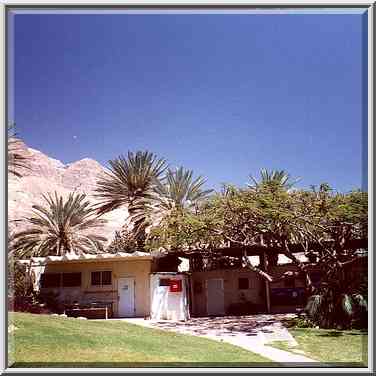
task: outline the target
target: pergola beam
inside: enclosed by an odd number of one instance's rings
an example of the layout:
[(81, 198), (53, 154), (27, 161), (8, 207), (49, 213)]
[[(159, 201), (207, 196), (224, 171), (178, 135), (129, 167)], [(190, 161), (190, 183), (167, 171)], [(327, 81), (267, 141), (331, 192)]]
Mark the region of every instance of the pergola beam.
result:
[[(204, 249), (198, 249), (186, 251), (176, 251), (172, 253), (179, 257), (188, 257), (200, 254), (207, 254), (229, 256), (239, 257), (244, 255), (251, 256), (260, 256), (265, 253), (270, 254), (285, 254), (284, 250), (281, 248), (273, 247), (269, 247), (259, 244), (254, 244), (256, 245), (240, 247), (239, 246), (210, 249), (202, 250)], [(343, 249), (355, 249), (368, 248), (368, 239), (353, 239), (344, 243)], [(319, 250), (325, 248), (325, 246), (329, 247), (333, 245), (334, 241), (325, 241), (321, 244), (317, 243), (308, 243), (308, 250)], [(289, 248), (292, 253), (301, 253), (305, 251), (301, 244), (290, 244)]]

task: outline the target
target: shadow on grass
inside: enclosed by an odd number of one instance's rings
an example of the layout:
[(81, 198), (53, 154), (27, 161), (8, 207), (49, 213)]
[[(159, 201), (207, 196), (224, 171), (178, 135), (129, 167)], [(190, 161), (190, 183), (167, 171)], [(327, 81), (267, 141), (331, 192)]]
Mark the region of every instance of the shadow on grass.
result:
[(324, 337), (336, 337), (343, 336), (344, 334), (343, 332), (337, 331), (331, 331), (333, 332), (321, 333), (317, 333), (317, 336)]
[(352, 332), (334, 331), (330, 331), (332, 332), (322, 333), (318, 333), (317, 336), (324, 337), (331, 337), (348, 336), (353, 336), (366, 335), (369, 333), (367, 332)]

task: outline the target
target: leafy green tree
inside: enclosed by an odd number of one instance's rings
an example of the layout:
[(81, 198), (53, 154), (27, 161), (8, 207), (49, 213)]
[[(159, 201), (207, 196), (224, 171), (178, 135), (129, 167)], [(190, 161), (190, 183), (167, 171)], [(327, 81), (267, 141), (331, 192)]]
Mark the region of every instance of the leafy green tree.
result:
[(115, 234), (113, 239), (108, 247), (107, 246), (106, 252), (111, 253), (123, 252), (132, 253), (136, 250), (138, 246), (137, 243), (137, 238), (135, 237), (133, 232), (124, 228), (120, 231), (115, 231)]
[[(304, 278), (308, 295), (318, 296), (315, 306), (319, 308), (318, 301), (324, 305), (316, 312), (323, 312), (325, 320), (320, 320), (320, 325), (332, 326), (349, 324), (353, 320), (355, 312), (363, 312), (365, 307), (355, 286), (349, 279), (349, 270), (360, 259), (359, 248), (366, 247), (367, 229), (367, 193), (359, 191), (342, 194), (333, 192), (327, 184), (323, 184), (317, 189), (288, 191), (283, 184), (261, 184), (245, 189), (227, 185), (221, 192), (214, 195), (196, 212), (186, 213), (172, 212), (168, 219), (153, 230), (150, 238), (154, 247), (160, 246), (172, 250), (199, 250), (210, 258), (217, 257), (220, 248), (232, 246), (244, 249), (255, 245), (263, 251), (269, 263), (274, 263), (276, 254), (283, 254), (291, 260), (293, 267), (281, 277), (275, 278), (262, 266), (256, 267), (250, 264), (248, 257), (243, 257), (243, 264), (271, 282), (281, 279), (300, 277)], [(311, 280), (312, 265), (322, 270), (322, 283), (317, 288)], [(312, 261), (304, 264), (294, 254), (297, 249), (304, 253)], [(349, 308), (351, 301), (353, 306), (351, 314), (345, 314), (342, 308)], [(317, 319), (316, 315), (311, 315), (313, 321)]]
[(29, 226), (27, 230), (16, 233), (13, 238), (10, 244), (10, 256), (18, 258), (29, 258), (35, 256), (62, 255), (73, 252), (78, 254), (85, 253), (98, 253), (103, 251), (103, 242), (107, 241), (104, 237), (98, 236), (95, 232), (106, 220), (96, 218), (94, 210), (86, 199), (86, 194), (70, 194), (66, 200), (55, 192), (54, 196), (50, 194), (42, 196), (46, 205), (34, 205), (32, 216), (25, 219)]
[(103, 214), (124, 206), (127, 207), (133, 226), (133, 230), (137, 239), (138, 248), (143, 249), (145, 238), (145, 231), (148, 224), (147, 205), (154, 196), (154, 188), (166, 169), (166, 161), (163, 159), (158, 159), (153, 153), (146, 151), (137, 151), (136, 153), (128, 152), (127, 158), (121, 156), (113, 160), (109, 161), (110, 167), (110, 171), (106, 172), (105, 176), (98, 181), (95, 195), (99, 202), (97, 209), (98, 214)]
[[(355, 323), (364, 328), (367, 324), (367, 290), (364, 276), (358, 275), (354, 276), (353, 269), (356, 265), (362, 262), (362, 257), (367, 254), (366, 244), (353, 247), (349, 247), (350, 243), (367, 239), (368, 211), (368, 197), (366, 192), (354, 191), (347, 194), (331, 194), (329, 186), (322, 186), (317, 195), (317, 213), (322, 216), (319, 225), (322, 229), (317, 229), (315, 236), (322, 247), (312, 251), (317, 258), (316, 263), (322, 274), (321, 284), (315, 288), (310, 289), (311, 294), (307, 306), (307, 312), (311, 320), (319, 326), (328, 328), (333, 327), (348, 328)], [(318, 238), (320, 234), (327, 242)]]

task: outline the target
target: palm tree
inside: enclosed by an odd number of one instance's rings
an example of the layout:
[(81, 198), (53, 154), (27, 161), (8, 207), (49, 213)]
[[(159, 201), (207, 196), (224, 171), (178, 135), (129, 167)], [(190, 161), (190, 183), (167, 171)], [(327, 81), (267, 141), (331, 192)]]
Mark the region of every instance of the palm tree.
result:
[(74, 253), (78, 254), (87, 253), (98, 253), (103, 251), (103, 243), (106, 239), (94, 233), (90, 233), (89, 230), (94, 230), (107, 221), (96, 218), (94, 210), (86, 199), (86, 194), (81, 194), (71, 193), (66, 201), (55, 192), (55, 196), (49, 195), (42, 195), (47, 205), (33, 205), (33, 215), (25, 220), (30, 226), (27, 230), (19, 232), (14, 235), (10, 248), (11, 255), (15, 254), (18, 257), (46, 256), (51, 255), (63, 255), (67, 253)]
[(368, 310), (367, 295), (359, 289), (355, 289), (342, 281), (342, 285), (339, 287), (339, 282), (334, 288), (325, 287), (320, 289), (313, 295), (309, 296), (305, 309), (307, 316), (312, 323), (323, 328), (333, 328), (348, 329), (353, 326), (363, 328), (367, 328)]
[(268, 171), (267, 169), (260, 169), (260, 179), (259, 181), (252, 176), (250, 178), (254, 184), (247, 185), (250, 187), (261, 187), (263, 186), (280, 187), (286, 190), (290, 189), (301, 179), (299, 178), (293, 180), (291, 176), (284, 170), (272, 170)]
[(177, 209), (181, 210), (194, 208), (201, 202), (208, 197), (208, 195), (214, 190), (204, 190), (202, 189), (206, 181), (202, 176), (199, 176), (195, 179), (193, 179), (193, 170), (185, 170), (182, 166), (174, 171), (168, 168), (165, 178), (163, 182), (159, 182), (154, 189), (156, 194), (155, 199), (156, 206), (160, 210), (165, 211), (169, 211), (173, 209)]
[(137, 151), (136, 153), (128, 152), (127, 158), (121, 156), (113, 160), (109, 160), (110, 168), (110, 172), (106, 172), (105, 176), (98, 181), (95, 196), (99, 201), (97, 208), (97, 213), (101, 215), (126, 205), (133, 225), (133, 231), (138, 240), (139, 248), (143, 247), (145, 236), (145, 230), (147, 226), (147, 219), (146, 206), (153, 198), (153, 190), (159, 180), (167, 167), (165, 159), (158, 159), (153, 153), (146, 151)]
[(24, 169), (29, 169), (30, 167), (28, 163), (27, 157), (22, 154), (23, 148), (22, 150), (22, 145), (21, 140), (17, 138), (15, 133), (13, 132), (14, 124), (10, 124), (8, 127), (8, 173), (12, 174), (18, 177), (22, 177), (21, 170)]

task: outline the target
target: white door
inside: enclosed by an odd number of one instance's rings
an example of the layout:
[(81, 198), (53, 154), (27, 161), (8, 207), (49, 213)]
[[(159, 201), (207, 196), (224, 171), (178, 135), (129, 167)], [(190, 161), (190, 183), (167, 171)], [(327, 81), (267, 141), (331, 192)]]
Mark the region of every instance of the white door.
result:
[(224, 306), (224, 296), (223, 279), (207, 279), (207, 311), (208, 315), (222, 315), (225, 313)]
[(135, 290), (134, 288), (135, 282), (134, 278), (118, 278), (118, 284), (119, 304), (118, 313), (120, 317), (131, 317), (135, 316), (135, 307), (134, 302), (135, 294)]

